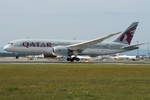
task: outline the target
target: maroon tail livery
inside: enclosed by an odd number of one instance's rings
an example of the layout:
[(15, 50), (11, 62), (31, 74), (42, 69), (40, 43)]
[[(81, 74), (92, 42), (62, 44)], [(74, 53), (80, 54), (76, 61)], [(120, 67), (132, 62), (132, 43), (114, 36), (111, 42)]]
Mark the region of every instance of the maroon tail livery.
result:
[(125, 30), (126, 31), (122, 33), (114, 42), (117, 42), (130, 45), (132, 39), (134, 35), (134, 34), (139, 22), (134, 22)]

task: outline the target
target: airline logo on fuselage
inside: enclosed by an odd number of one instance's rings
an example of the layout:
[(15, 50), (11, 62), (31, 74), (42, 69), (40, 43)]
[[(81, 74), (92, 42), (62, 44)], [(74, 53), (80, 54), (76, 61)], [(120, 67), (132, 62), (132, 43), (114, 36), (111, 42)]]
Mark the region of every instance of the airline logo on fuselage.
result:
[(52, 47), (52, 43), (50, 42), (24, 42), (23, 41), (22, 46), (27, 48), (32, 47)]

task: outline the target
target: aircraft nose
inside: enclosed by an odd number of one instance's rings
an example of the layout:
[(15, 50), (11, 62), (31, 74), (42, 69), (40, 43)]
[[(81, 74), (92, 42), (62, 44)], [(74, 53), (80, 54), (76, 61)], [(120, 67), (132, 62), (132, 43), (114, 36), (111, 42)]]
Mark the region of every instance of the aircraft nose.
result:
[(10, 49), (9, 45), (6, 45), (2, 48), (6, 51), (9, 51), (9, 47)]

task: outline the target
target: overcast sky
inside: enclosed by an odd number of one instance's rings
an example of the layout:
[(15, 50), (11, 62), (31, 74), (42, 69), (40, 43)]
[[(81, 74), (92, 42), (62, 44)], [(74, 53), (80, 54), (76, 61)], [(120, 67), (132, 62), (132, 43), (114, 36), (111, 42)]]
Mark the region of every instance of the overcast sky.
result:
[[(33, 38), (50, 39), (73, 40), (71, 39), (87, 40), (92, 39), (106, 35), (115, 32), (124, 31), (132, 22), (136, 21), (140, 22), (132, 43), (133, 45), (136, 41), (143, 42), (150, 42), (150, 4), (150, 0), (0, 0), (0, 45), (2, 46), (11, 40), (23, 38)], [(146, 48), (146, 46), (142, 46), (142, 48)], [(109, 41), (112, 39), (108, 40)]]

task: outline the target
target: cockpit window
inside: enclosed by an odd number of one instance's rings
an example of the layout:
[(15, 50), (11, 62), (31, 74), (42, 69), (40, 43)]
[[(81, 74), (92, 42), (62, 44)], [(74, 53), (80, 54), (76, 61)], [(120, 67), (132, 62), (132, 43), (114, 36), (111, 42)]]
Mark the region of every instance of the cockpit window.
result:
[(14, 43), (10, 42), (7, 44), (14, 45), (12, 44)]

